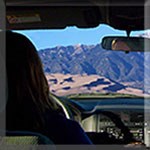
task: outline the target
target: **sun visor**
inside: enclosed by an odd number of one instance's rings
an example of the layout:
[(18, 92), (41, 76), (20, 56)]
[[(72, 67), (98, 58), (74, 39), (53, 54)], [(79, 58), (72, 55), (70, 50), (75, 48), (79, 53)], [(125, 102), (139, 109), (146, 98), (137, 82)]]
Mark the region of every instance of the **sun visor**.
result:
[(7, 7), (6, 22), (7, 20), (7, 29), (55, 29), (59, 29), (64, 28), (68, 26), (76, 26), (80, 28), (84, 28), (95, 27), (99, 25), (102, 20), (102, 18), (99, 10), (98, 7), (85, 6), (81, 7), (74, 6), (70, 7), (65, 6), (65, 7), (59, 6), (61, 7)]

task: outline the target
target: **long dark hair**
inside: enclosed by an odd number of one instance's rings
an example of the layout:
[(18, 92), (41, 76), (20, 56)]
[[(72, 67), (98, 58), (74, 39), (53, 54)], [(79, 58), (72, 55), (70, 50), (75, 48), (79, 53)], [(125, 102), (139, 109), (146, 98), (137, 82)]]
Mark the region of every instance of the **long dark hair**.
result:
[(18, 130), (23, 128), (24, 130), (28, 130), (31, 128), (35, 128), (35, 129), (39, 127), (43, 124), (43, 118), (42, 114), (43, 114), (48, 110), (55, 111), (60, 109), (56, 102), (49, 96), (49, 87), (45, 76), (43, 70), (42, 64), (37, 52), (33, 44), (24, 36), (20, 34), (11, 32), (7, 32), (6, 37), (6, 68), (7, 72), (8, 92), (8, 100), (6, 110), (6, 128), (14, 130), (14, 129)]

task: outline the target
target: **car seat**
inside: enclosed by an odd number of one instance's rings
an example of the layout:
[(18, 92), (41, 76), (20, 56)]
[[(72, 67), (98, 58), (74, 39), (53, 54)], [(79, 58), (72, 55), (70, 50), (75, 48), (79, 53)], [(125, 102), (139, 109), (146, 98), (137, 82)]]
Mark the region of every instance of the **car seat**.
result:
[(3, 143), (6, 144), (25, 145), (33, 145), (54, 144), (49, 138), (44, 135), (41, 134), (36, 132), (22, 131), (6, 131), (6, 136), (4, 136), (2, 141), (1, 144)]

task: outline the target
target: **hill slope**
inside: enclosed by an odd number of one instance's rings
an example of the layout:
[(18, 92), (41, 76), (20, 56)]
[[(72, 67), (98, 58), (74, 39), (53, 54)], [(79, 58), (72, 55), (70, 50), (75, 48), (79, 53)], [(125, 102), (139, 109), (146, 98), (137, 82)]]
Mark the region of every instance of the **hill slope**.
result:
[(54, 48), (50, 48), (42, 50), (39, 51), (39, 55), (41, 58), (44, 65), (44, 71), (47, 73), (52, 73), (71, 74), (73, 75), (78, 74), (82, 75), (82, 74), (103, 76), (109, 79), (135, 88), (144, 89), (144, 53), (134, 52), (127, 54), (123, 52), (106, 51), (101, 48), (101, 45), (77, 45), (73, 46), (65, 46), (67, 47), (59, 46)]

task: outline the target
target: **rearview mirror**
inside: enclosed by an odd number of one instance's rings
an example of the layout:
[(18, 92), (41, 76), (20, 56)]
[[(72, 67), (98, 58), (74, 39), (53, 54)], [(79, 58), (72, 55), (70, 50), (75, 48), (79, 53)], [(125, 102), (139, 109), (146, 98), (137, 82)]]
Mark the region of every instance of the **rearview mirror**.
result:
[(107, 50), (123, 51), (128, 51), (126, 52), (135, 51), (143, 52), (146, 51), (150, 51), (150, 39), (141, 37), (104, 37), (102, 40), (102, 48), (106, 49)]

